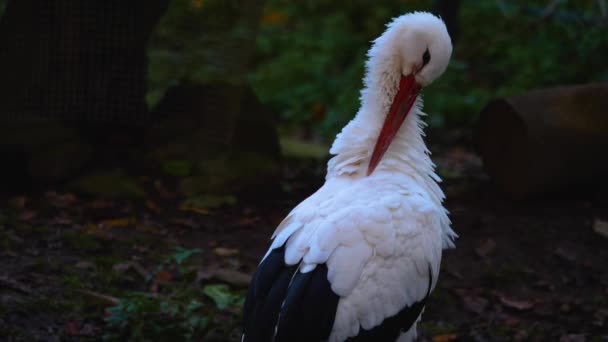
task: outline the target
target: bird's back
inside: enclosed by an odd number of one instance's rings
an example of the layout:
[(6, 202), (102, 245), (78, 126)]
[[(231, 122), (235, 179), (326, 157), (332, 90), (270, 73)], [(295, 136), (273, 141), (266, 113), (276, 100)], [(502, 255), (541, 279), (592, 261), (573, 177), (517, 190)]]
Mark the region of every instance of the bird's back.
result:
[(443, 208), (432, 201), (423, 189), (406, 177), (395, 176), (392, 182), (387, 182), (380, 173), (377, 177), (356, 178), (340, 177), (329, 179), (323, 187), (293, 210), (277, 229), (270, 249), (256, 271), (246, 300), (244, 334), (244, 341), (323, 341), (343, 341), (350, 337), (358, 336), (352, 341), (383, 340), (389, 335), (393, 341), (401, 330), (408, 330), (418, 317), (438, 275), (442, 245), (442, 217), (447, 217)]

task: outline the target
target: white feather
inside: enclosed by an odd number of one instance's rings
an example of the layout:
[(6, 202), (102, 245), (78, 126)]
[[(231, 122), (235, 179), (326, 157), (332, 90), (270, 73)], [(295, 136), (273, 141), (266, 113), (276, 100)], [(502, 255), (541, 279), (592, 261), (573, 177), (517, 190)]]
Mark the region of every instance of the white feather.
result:
[[(360, 328), (371, 329), (409, 305), (426, 297), (429, 287), (429, 269), (433, 288), (439, 273), (442, 249), (452, 247), (456, 234), (452, 231), (447, 213), (442, 204), (444, 195), (437, 183), (440, 179), (436, 174), (423, 138), (422, 99), (418, 98), (395, 138), (374, 172), (367, 177), (367, 165), (385, 116), (396, 92), (405, 56), (399, 57), (395, 50), (396, 41), (409, 24), (430, 25), (429, 30), (441, 35), (446, 33), (442, 21), (429, 14), (416, 13), (396, 18), (388, 27), (387, 31), (375, 41), (369, 53), (364, 88), (361, 92), (361, 107), (356, 116), (337, 136), (329, 152), (335, 156), (329, 161), (325, 185), (294, 209), (277, 229), (271, 249), (286, 245), (285, 262), (289, 265), (300, 264), (300, 272), (310, 272), (317, 264), (327, 263), (328, 279), (334, 292), (341, 297), (329, 342), (342, 341), (359, 333)], [(432, 68), (418, 81), (427, 83), (444, 70), (451, 51), (450, 45), (444, 56), (432, 57), (445, 60), (445, 65)], [(399, 341), (411, 341), (415, 336), (415, 326), (400, 336)]]

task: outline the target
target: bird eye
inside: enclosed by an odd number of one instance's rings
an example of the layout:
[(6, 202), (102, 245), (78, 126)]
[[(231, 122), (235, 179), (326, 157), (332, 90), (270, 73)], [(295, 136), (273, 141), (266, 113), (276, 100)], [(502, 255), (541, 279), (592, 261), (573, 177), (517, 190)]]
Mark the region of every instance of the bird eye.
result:
[(430, 53), (428, 49), (429, 48), (427, 48), (423, 55), (423, 65), (427, 65), (429, 62), (431, 58)]

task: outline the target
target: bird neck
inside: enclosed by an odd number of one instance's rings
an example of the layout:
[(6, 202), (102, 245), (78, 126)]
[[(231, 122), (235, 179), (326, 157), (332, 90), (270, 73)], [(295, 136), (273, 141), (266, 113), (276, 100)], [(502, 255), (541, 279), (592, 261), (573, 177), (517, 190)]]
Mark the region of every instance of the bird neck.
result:
[(367, 177), (367, 169), (379, 133), (382, 125), (383, 118), (379, 115), (371, 115), (362, 108), (353, 120), (349, 122), (337, 136), (331, 147), (330, 152), (333, 156), (328, 163), (326, 180), (337, 178), (348, 178), (354, 180), (370, 177), (379, 178), (383, 181), (412, 182), (426, 190), (430, 197), (437, 205), (441, 205), (445, 196), (438, 184), (441, 180), (435, 172), (435, 166), (430, 157), (430, 153), (423, 139), (424, 134), (423, 129), (425, 124), (420, 117), (426, 115), (421, 111), (422, 101), (419, 97), (415, 104), (380, 162), (373, 173)]
[[(352, 177), (366, 176), (368, 165), (384, 120), (384, 116), (370, 112), (374, 109), (362, 106), (354, 119), (349, 122), (337, 136), (330, 150), (333, 157), (328, 164), (327, 177), (347, 176)], [(423, 130), (424, 122), (420, 119), (423, 114), (421, 110), (422, 100), (418, 98), (374, 172), (370, 176), (387, 173), (410, 175), (414, 176), (423, 175), (430, 175), (435, 179), (434, 166), (430, 159), (428, 150), (423, 139)]]

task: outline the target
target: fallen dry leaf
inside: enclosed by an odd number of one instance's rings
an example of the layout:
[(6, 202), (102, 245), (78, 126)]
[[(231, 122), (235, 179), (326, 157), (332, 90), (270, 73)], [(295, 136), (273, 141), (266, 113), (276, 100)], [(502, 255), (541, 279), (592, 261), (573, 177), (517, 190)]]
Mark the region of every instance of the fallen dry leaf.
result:
[(73, 223), (71, 219), (67, 217), (63, 216), (59, 216), (57, 217), (56, 217), (52, 220), (51, 221), (52, 224), (59, 225), (70, 225)]
[(95, 268), (95, 264), (89, 261), (79, 261), (79, 262), (75, 264), (75, 268), (86, 270), (89, 269), (93, 269)]
[(534, 305), (534, 303), (530, 301), (522, 300), (517, 300), (500, 295), (499, 298), (500, 302), (506, 307), (517, 310), (522, 311), (531, 309)]
[(256, 223), (259, 219), (260, 218), (254, 217), (244, 217), (239, 220), (239, 225), (244, 226), (250, 226)]
[(520, 319), (517, 318), (509, 315), (505, 315), (504, 318), (504, 324), (507, 326), (517, 326), (521, 323)]
[(91, 336), (93, 337), (98, 335), (100, 331), (100, 328), (94, 325), (87, 323), (85, 323), (82, 327), (80, 331), (80, 335), (85, 336)]
[(23, 283), (20, 282), (15, 279), (10, 278), (6, 276), (0, 276), (0, 286), (9, 288), (23, 293), (28, 295), (32, 295), (36, 293), (35, 291), (28, 286)]
[(17, 257), (18, 255), (18, 254), (10, 250), (7, 250), (3, 251), (0, 255), (10, 257)]
[(554, 252), (555, 255), (566, 261), (572, 262), (576, 261), (576, 255), (571, 251), (561, 247), (558, 247)]
[(515, 333), (514, 338), (515, 341), (524, 341), (529, 340), (529, 334), (526, 330), (520, 329)]
[(593, 314), (594, 319), (592, 323), (596, 326), (599, 327), (603, 327), (607, 322), (608, 324), (608, 309), (600, 309)]
[(115, 264), (112, 268), (115, 272), (122, 273), (126, 272), (127, 271), (132, 267), (131, 262), (125, 262), (123, 263)]
[(604, 221), (599, 219), (595, 219), (593, 223), (593, 231), (602, 236), (606, 238), (608, 238), (608, 221)]
[(433, 342), (446, 342), (453, 341), (458, 339), (458, 335), (453, 333), (449, 333), (451, 334), (445, 334), (434, 336), (432, 339)]
[(480, 314), (485, 310), (488, 305), (489, 301), (486, 299), (482, 297), (472, 296), (465, 296), (467, 297), (463, 297), (463, 303), (465, 310), (478, 314)]
[(128, 261), (128, 262), (119, 263), (113, 266), (113, 270), (116, 272), (120, 273), (124, 273), (132, 269), (138, 273), (138, 274), (144, 278), (146, 278), (150, 277), (150, 272), (147, 271), (143, 266), (136, 262), (132, 261)]
[(131, 218), (114, 218), (116, 219), (110, 219), (104, 220), (99, 224), (103, 227), (108, 228), (113, 228), (124, 227), (128, 226), (135, 221)]
[(195, 221), (191, 219), (181, 218), (175, 218), (170, 220), (170, 223), (181, 226), (183, 226), (191, 228), (198, 228), (199, 226)]
[(113, 202), (108, 200), (101, 199), (97, 199), (88, 203), (86, 206), (93, 209), (103, 209), (112, 208), (113, 206)]
[(37, 215), (36, 211), (26, 210), (21, 213), (20, 218), (21, 221), (28, 222), (35, 218)]
[(27, 201), (27, 197), (23, 196), (18, 196), (16, 197), (11, 199), (9, 202), (12, 206), (18, 209), (23, 209), (25, 206)]
[(156, 214), (160, 214), (161, 212), (161, 210), (159, 206), (154, 202), (150, 200), (146, 200), (145, 204), (148, 209), (149, 210)]
[(117, 237), (117, 236), (104, 227), (100, 225), (90, 224), (85, 224), (84, 227), (85, 231), (89, 234), (99, 239), (110, 241), (119, 239)]
[(64, 330), (67, 335), (70, 336), (76, 336), (80, 335), (81, 326), (81, 322), (79, 321), (70, 321), (64, 326)]
[(50, 204), (55, 207), (60, 208), (65, 208), (69, 207), (79, 199), (75, 195), (71, 193), (59, 194), (53, 191), (45, 192), (45, 197), (48, 199)]
[(460, 273), (458, 271), (451, 269), (446, 270), (447, 273), (455, 278), (460, 280), (464, 279), (464, 276)]
[(181, 211), (189, 211), (197, 213), (203, 215), (208, 215), (209, 213), (210, 212), (206, 209), (197, 207), (190, 204), (186, 202), (181, 202), (178, 208)]
[(214, 249), (214, 253), (219, 256), (226, 257), (235, 256), (239, 254), (239, 250), (238, 249), (234, 249), (221, 247), (217, 247)]
[(220, 281), (227, 284), (239, 287), (246, 287), (250, 285), (251, 279), (251, 275), (246, 273), (230, 269), (216, 269), (218, 268), (213, 268), (199, 269), (197, 272), (197, 276), (195, 282), (199, 283), (202, 281), (207, 281), (213, 279)]
[(236, 286), (245, 287), (249, 286), (251, 279), (251, 275), (246, 273), (228, 269), (218, 269), (215, 273), (214, 277), (219, 280), (228, 284)]
[(490, 238), (486, 238), (488, 239), (483, 240), (479, 246), (475, 248), (475, 252), (478, 256), (482, 257), (486, 257), (488, 255), (493, 252), (496, 246), (496, 242), (492, 239)]
[(170, 273), (167, 271), (162, 270), (158, 272), (157, 272), (155, 276), (155, 281), (159, 282), (160, 283), (167, 283), (171, 281), (172, 277), (171, 273)]
[(176, 194), (168, 190), (160, 180), (156, 180), (155, 182), (154, 180), (154, 187), (155, 189), (159, 194), (161, 198), (167, 200), (171, 200), (175, 198)]
[(551, 282), (544, 280), (537, 280), (533, 285), (538, 288), (541, 289), (552, 292), (555, 291), (555, 285)]
[(541, 303), (536, 303), (533, 309), (535, 314), (542, 317), (549, 317), (553, 315), (556, 311), (556, 307), (551, 303), (543, 302), (539, 302)]
[(581, 334), (565, 334), (567, 335), (562, 335), (559, 340), (559, 342), (584, 342), (587, 340), (586, 339), (585, 335)]

